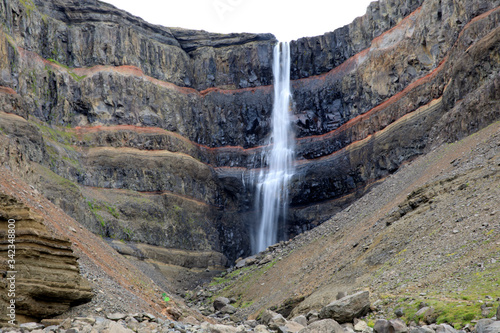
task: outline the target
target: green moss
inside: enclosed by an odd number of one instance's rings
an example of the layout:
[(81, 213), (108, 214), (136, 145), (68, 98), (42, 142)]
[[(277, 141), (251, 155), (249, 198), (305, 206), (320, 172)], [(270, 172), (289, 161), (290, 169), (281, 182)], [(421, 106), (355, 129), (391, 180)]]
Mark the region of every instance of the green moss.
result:
[[(53, 63), (58, 65), (58, 66), (62, 67), (67, 70), (69, 75), (76, 81), (79, 82), (87, 77), (85, 76), (87, 75), (80, 76), (73, 72), (72, 68), (71, 68), (68, 66), (63, 64), (56, 60), (52, 58), (47, 59), (47, 60)], [(54, 54), (54, 51), (53, 52)]]
[(31, 12), (36, 9), (36, 6), (32, 0), (20, 0), (20, 2), (23, 6), (27, 10), (28, 16), (31, 15)]
[(62, 128), (55, 126), (49, 126), (44, 123), (42, 123), (35, 121), (30, 121), (31, 124), (39, 128), (43, 136), (61, 144), (63, 144), (66, 149), (73, 151), (75, 151), (73, 145), (77, 140), (76, 135), (73, 133)]
[(44, 166), (40, 165), (37, 166), (41, 169), (41, 172), (45, 179), (51, 183), (63, 189), (67, 192), (71, 193), (74, 197), (80, 195), (80, 191), (78, 186), (73, 182), (65, 178), (58, 175), (48, 168)]

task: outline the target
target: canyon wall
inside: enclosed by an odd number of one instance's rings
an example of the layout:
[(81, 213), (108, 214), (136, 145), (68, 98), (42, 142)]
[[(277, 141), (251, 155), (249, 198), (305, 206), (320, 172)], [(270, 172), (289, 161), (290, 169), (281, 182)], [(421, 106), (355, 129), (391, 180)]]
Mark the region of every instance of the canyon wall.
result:
[[(262, 165), (261, 155), (267, 144), (272, 106), (272, 49), (277, 40), (270, 34), (219, 34), (153, 25), (105, 3), (88, 0), (1, 0), (0, 61), (0, 161), (38, 187), (48, 198), (94, 232), (108, 237), (176, 249), (222, 253), (231, 260), (249, 253), (248, 226), (255, 221), (252, 176)], [(304, 38), (291, 42), (294, 127), (297, 138), (297, 172), (290, 185), (291, 210), (287, 232), (291, 236), (319, 224), (404, 163), (444, 142), (457, 140), (500, 118), (499, 97), (500, 0), (405, 0), (381, 0), (370, 5), (366, 14), (347, 26), (318, 37)]]

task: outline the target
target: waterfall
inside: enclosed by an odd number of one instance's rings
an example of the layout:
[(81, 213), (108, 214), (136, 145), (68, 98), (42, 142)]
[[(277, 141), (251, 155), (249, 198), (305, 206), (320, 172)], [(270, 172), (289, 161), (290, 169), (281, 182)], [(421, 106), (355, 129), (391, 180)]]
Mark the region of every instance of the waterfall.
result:
[(252, 237), (252, 251), (256, 253), (265, 250), (268, 246), (277, 242), (279, 238), (279, 228), (284, 226), (287, 211), (288, 199), (288, 182), (293, 173), (294, 140), (291, 128), (290, 109), (291, 96), (290, 83), (290, 47), (288, 42), (280, 42), (275, 46), (273, 56), (274, 94), (274, 99), (272, 115), (272, 130), (269, 143), (269, 148), (264, 152), (263, 161), (267, 161), (268, 168), (262, 168), (258, 177), (256, 192), (257, 211), (260, 215)]

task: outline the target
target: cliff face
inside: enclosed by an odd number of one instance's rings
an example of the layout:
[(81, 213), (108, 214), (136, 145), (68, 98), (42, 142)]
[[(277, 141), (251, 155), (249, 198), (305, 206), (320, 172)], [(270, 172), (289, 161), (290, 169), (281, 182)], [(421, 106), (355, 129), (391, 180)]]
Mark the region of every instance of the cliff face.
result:
[[(259, 168), (269, 132), (272, 103), (272, 49), (276, 41), (272, 35), (246, 34), (225, 35), (155, 26), (104, 3), (87, 0), (1, 0), (0, 5), (2, 28), (0, 32), (0, 136), (0, 161), (36, 184), (50, 199), (95, 232), (115, 238), (186, 250), (218, 251), (232, 259), (249, 252), (248, 225), (254, 221), (251, 180), (252, 168)], [(499, 40), (500, 1), (409, 0), (402, 2), (383, 0), (371, 4), (366, 15), (331, 33), (291, 42), (295, 127), (297, 138), (297, 173), (291, 185), (291, 219), (287, 229), (290, 236), (320, 223), (373, 183), (398, 169), (401, 164), (429, 150), (430, 146), (464, 137), (499, 118)]]

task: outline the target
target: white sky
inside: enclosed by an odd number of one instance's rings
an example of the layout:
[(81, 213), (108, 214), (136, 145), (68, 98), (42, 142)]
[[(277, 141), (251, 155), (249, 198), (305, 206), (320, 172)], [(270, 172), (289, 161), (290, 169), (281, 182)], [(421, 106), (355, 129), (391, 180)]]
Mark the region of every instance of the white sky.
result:
[(149, 22), (169, 27), (178, 27), (224, 33), (235, 32), (272, 33), (281, 41), (291, 40), (306, 36), (316, 36), (335, 29), (352, 22), (354, 18), (364, 14), (369, 3), (376, 0), (234, 0), (103, 0), (144, 19)]

